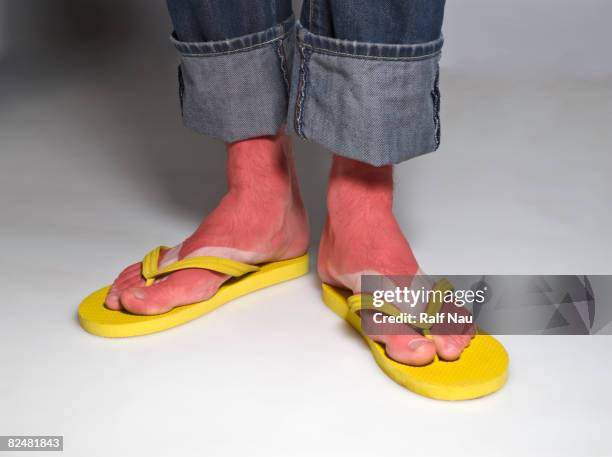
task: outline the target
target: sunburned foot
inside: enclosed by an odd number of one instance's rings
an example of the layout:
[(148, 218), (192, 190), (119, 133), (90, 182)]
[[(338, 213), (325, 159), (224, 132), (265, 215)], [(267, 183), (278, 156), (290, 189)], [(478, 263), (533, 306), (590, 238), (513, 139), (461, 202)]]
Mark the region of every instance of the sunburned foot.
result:
[[(305, 253), (308, 246), (309, 233), (307, 217), (302, 203), (294, 168), (289, 138), (284, 133), (273, 137), (262, 137), (229, 144), (227, 169), (228, 179), (228, 191), (214, 211), (205, 218), (195, 232), (182, 243), (164, 252), (160, 258), (160, 268), (187, 257), (202, 256), (218, 256), (253, 264), (296, 257)], [(211, 298), (228, 276), (207, 270), (191, 269), (175, 272), (146, 287), (141, 274), (141, 264), (139, 262), (127, 267), (115, 280), (106, 299), (106, 306), (113, 310), (124, 309), (135, 314), (158, 314), (166, 312), (177, 306), (194, 303)]]
[[(392, 210), (393, 186), (391, 166), (378, 168), (335, 155), (329, 184), (328, 197), (328, 217), (320, 244), (318, 260), (318, 272), (323, 282), (348, 289), (356, 293), (361, 291), (361, 274), (404, 276), (409, 277), (419, 273), (419, 267), (409, 245), (401, 231)], [(403, 324), (384, 324), (397, 326), (387, 329), (384, 335), (370, 335), (375, 341), (384, 344), (388, 356), (400, 362), (412, 365), (424, 365), (430, 363), (436, 354), (442, 359), (450, 361), (458, 358), (473, 336), (473, 327), (462, 325), (457, 327), (455, 332), (446, 328), (437, 335), (435, 325), (432, 329), (432, 339), (426, 338), (416, 330)]]

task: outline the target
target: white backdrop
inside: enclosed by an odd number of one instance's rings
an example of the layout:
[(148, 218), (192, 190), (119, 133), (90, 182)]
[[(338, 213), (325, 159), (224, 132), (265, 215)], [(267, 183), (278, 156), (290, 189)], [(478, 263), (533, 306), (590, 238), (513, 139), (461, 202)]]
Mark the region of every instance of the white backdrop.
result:
[[(608, 425), (612, 406), (610, 337), (502, 337), (511, 357), (510, 383), (496, 395), (468, 403), (441, 403), (418, 397), (395, 385), (378, 369), (363, 343), (320, 302), (316, 274), (243, 298), (195, 322), (161, 334), (125, 340), (105, 340), (83, 333), (74, 316), (81, 297), (104, 284), (154, 245), (176, 243), (189, 233), (223, 193), (223, 146), (185, 130), (179, 121), (176, 91), (176, 55), (167, 40), (169, 25), (163, 1), (0, 0), (0, 32), (5, 46), (0, 65), (0, 269), (3, 298), (0, 333), (0, 434), (64, 434), (66, 456), (266, 455), (299, 456), (366, 456), (387, 454), (604, 456), (612, 453)], [(447, 40), (442, 63), (442, 146), (440, 151), (397, 166), (396, 212), (424, 270), (432, 273), (611, 274), (611, 268), (612, 70), (608, 47), (612, 41), (611, 2), (603, 0), (448, 0), (445, 30)], [(312, 222), (314, 248), (323, 223), (328, 153), (309, 143), (295, 141), (299, 175)]]

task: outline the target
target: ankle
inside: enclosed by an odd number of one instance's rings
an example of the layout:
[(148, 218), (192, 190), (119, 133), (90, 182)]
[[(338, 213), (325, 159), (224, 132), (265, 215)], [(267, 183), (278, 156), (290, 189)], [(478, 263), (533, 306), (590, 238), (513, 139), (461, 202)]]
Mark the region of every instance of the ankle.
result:
[[(229, 229), (225, 227), (230, 220), (252, 232), (284, 232), (290, 225), (292, 231), (305, 232), (308, 238), (308, 221), (301, 197), (294, 164), (290, 138), (280, 131), (277, 135), (253, 138), (227, 144), (227, 173), (228, 189), (220, 204), (203, 222), (200, 228), (205, 227), (209, 232), (213, 230), (210, 226), (220, 227), (231, 232), (236, 231), (236, 227)], [(198, 229), (198, 233), (206, 231)]]
[(291, 197), (293, 191), (292, 174), (293, 163), (289, 139), (283, 132), (273, 136), (258, 137), (227, 144), (228, 157), (227, 162), (228, 193), (242, 199), (259, 200), (271, 198)]
[(393, 173), (392, 166), (376, 167), (364, 163), (338, 156), (334, 156), (332, 168), (330, 175), (327, 199), (329, 218), (332, 223), (338, 218), (343, 219), (347, 217), (353, 218), (357, 216), (361, 219), (381, 216), (379, 215), (392, 213), (393, 199)]

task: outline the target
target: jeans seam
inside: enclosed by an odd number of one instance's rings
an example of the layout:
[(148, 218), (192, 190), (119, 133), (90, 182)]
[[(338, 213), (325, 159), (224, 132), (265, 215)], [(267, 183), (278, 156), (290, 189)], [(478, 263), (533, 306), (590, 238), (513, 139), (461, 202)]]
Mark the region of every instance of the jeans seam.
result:
[(443, 35), (432, 41), (420, 43), (398, 43), (400, 44), (385, 43), (359, 42), (325, 36), (315, 33), (302, 25), (298, 20), (296, 23), (298, 38), (300, 42), (318, 52), (349, 57), (383, 60), (402, 60), (404, 61), (425, 59), (436, 55), (441, 52), (444, 41)]
[(306, 88), (308, 77), (308, 63), (312, 51), (302, 45), (299, 46), (300, 58), (300, 62), (297, 92), (297, 96), (294, 119), (294, 128), (299, 137), (306, 139), (303, 129), (304, 123), (304, 109), (306, 94)]
[(294, 33), (296, 21), (294, 16), (290, 15), (287, 19), (276, 25), (265, 30), (233, 38), (222, 40), (199, 42), (182, 41), (176, 36), (176, 32), (171, 33), (170, 40), (182, 56), (191, 57), (189, 56), (199, 57), (223, 55), (252, 50), (272, 43), (279, 39), (283, 39), (289, 34)]
[(279, 59), (279, 63), (284, 84), (286, 90), (286, 94), (289, 94), (290, 88), (290, 84), (288, 75), (287, 62), (286, 55), (284, 47), (284, 39), (282, 38), (277, 41), (276, 47), (276, 51)]
[(260, 43), (243, 48), (238, 49), (229, 51), (216, 52), (196, 53), (185, 53), (181, 52), (181, 55), (186, 58), (193, 57), (210, 57), (215, 56), (236, 54), (237, 53), (250, 51), (259, 48), (264, 47), (279, 40), (281, 40), (288, 36), (292, 31), (288, 31), (283, 34), (270, 40)]
[(357, 54), (352, 54), (329, 50), (328, 49), (318, 48), (306, 43), (302, 43), (303, 46), (309, 48), (313, 52), (330, 55), (353, 58), (363, 60), (374, 60), (397, 61), (406, 61), (404, 62), (427, 60), (441, 54), (441, 49), (433, 53), (420, 56), (416, 57), (396, 57), (374, 56), (368, 56)]
[(308, 28), (309, 26), (312, 31), (312, 2), (315, 0), (310, 0), (310, 2), (308, 4)]
[(185, 115), (184, 114), (184, 96), (185, 88), (183, 76), (182, 71), (182, 67), (179, 63), (178, 68), (178, 85), (179, 99), (181, 116)]
[(314, 30), (313, 20), (314, 12), (314, 1), (316, 0), (310, 0), (309, 5), (309, 26), (311, 30)]
[(436, 70), (433, 87), (431, 93), (433, 104), (433, 120), (435, 132), (434, 137), (435, 143), (435, 147), (437, 150), (440, 144), (441, 136), (440, 107), (439, 75), (439, 66)]

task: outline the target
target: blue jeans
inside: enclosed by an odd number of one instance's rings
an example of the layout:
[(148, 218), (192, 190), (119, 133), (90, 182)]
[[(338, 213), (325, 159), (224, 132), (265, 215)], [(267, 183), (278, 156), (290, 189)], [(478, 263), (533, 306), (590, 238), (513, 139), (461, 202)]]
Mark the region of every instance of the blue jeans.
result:
[(172, 40), (181, 55), (179, 70), (179, 88), (182, 114), (185, 124), (199, 132), (230, 142), (258, 136), (275, 134), (285, 123), (301, 137), (315, 142), (337, 154), (375, 165), (394, 164), (437, 149), (440, 142), (439, 58), (443, 42), (441, 31), (445, 0), (304, 0), (299, 22), (294, 19), (290, 0), (167, 0), (174, 27)]

